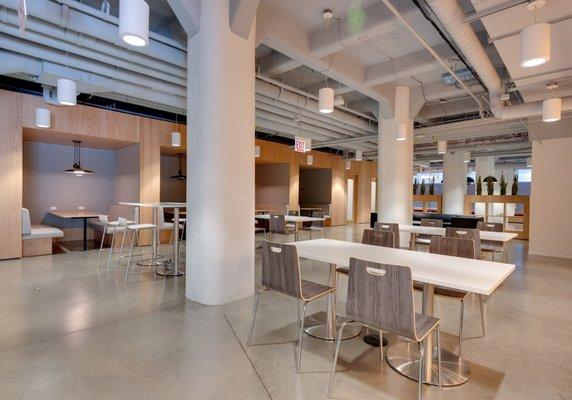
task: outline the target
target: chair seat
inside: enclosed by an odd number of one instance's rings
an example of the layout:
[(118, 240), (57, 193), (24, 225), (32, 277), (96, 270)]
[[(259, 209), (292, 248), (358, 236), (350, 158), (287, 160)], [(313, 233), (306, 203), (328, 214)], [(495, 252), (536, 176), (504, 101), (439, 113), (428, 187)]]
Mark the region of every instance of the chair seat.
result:
[[(179, 222), (186, 222), (186, 218), (179, 218)], [(174, 218), (170, 220), (172, 221), (173, 222), (174, 222)]]
[[(172, 230), (174, 225), (173, 223), (167, 222), (162, 225), (161, 225), (160, 229), (163, 230)], [(179, 224), (179, 229), (183, 229), (183, 225), (181, 224)]]
[(415, 320), (416, 336), (421, 340), (427, 336), (439, 323), (439, 318), (422, 314), (415, 313)]
[[(109, 226), (116, 226), (120, 223), (117, 221), (110, 221), (106, 224)], [(127, 224), (134, 224), (136, 221), (127, 220)]]
[(422, 238), (420, 237), (415, 240), (416, 245), (417, 244), (423, 244), (430, 245), (431, 241), (431, 239), (429, 238)]
[(117, 226), (106, 227), (108, 228), (106, 230), (107, 234), (111, 234), (119, 232), (123, 232), (125, 229), (125, 227)]
[(322, 231), (325, 229), (323, 227), (307, 226), (306, 226), (301, 228), (303, 230)]
[(136, 230), (149, 229), (156, 228), (157, 226), (157, 225), (146, 223), (142, 223), (144, 224), (137, 224), (129, 225), (126, 227), (130, 230)]
[(334, 288), (314, 282), (305, 280), (301, 280), (302, 288), (302, 296), (307, 300), (311, 300), (326, 294), (334, 290)]
[[(434, 286), (434, 294), (436, 295), (455, 298), (462, 299), (468, 295), (468, 292), (451, 289), (438, 286)], [(413, 286), (414, 290), (423, 291), (423, 284), (419, 282), (414, 282)]]
[(490, 252), (501, 252), (504, 250), (502, 244), (484, 243), (482, 243), (481, 246), (481, 251)]
[(337, 269), (336, 267), (336, 272), (339, 273), (347, 275), (349, 274), (349, 268), (345, 267), (338, 267)]

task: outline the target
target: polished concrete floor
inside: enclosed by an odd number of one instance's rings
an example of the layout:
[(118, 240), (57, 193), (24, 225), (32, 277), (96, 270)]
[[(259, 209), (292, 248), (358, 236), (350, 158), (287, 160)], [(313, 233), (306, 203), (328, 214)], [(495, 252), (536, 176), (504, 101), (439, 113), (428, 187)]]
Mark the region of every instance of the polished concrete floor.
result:
[[(301, 375), (295, 374), (296, 302), (276, 293), (266, 293), (262, 296), (252, 348), (245, 347), (253, 298), (218, 307), (207, 307), (185, 300), (183, 278), (162, 279), (145, 270), (133, 275), (126, 286), (121, 278), (96, 268), (97, 250), (0, 262), (0, 399), (325, 399), (334, 346), (328, 342), (305, 336)], [(425, 387), (425, 399), (572, 399), (572, 260), (528, 256), (526, 242), (515, 241), (508, 246), (508, 259), (518, 268), (488, 301), (488, 333), (480, 339), (480, 323), (477, 302), (469, 302), (466, 313), (464, 355), (472, 364), (472, 379), (464, 385), (450, 388)], [(377, 350), (357, 338), (343, 342), (335, 383), (334, 399), (414, 399), (417, 393), (416, 383), (398, 374), (388, 366), (379, 366)], [(443, 320), (444, 346), (455, 351), (459, 306), (454, 300), (437, 299), (436, 312)], [(326, 282), (328, 265), (302, 261), (303, 274), (308, 279)], [(358, 241), (364, 226), (349, 226), (330, 229), (328, 237)], [(343, 311), (346, 280), (341, 278), (338, 310)], [(311, 313), (325, 310), (324, 302), (311, 305)], [(257, 249), (257, 286), (260, 281), (260, 255)], [(398, 339), (390, 337), (390, 345)]]

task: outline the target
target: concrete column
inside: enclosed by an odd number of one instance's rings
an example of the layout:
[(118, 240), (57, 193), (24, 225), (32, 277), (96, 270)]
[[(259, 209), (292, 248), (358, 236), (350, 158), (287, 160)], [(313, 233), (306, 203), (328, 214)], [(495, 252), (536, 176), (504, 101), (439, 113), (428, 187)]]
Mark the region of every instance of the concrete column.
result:
[(202, 0), (200, 10), (200, 28), (197, 34), (188, 39), (188, 103), (189, 127), (187, 131), (189, 147), (187, 197), (190, 207), (187, 242), (187, 255), (186, 298), (208, 305), (222, 304), (250, 296), (254, 293), (254, 131), (255, 127), (254, 26), (247, 39), (236, 35), (229, 29), (229, 1)]
[(443, 213), (448, 214), (464, 214), (464, 196), (466, 195), (467, 187), (467, 163), (464, 162), (462, 152), (450, 150), (444, 154), (443, 171)]
[[(409, 87), (396, 87), (394, 118), (381, 120), (378, 126), (378, 153), (380, 157), (378, 161), (378, 200), (377, 205), (378, 221), (393, 223), (411, 224), (413, 211), (412, 198), (413, 150), (413, 121), (409, 118), (408, 107), (401, 107), (402, 104), (409, 104)], [(405, 141), (396, 141), (396, 127), (403, 121), (409, 125), (409, 133)], [(406, 246), (409, 238), (405, 235), (401, 235), (402, 246)]]

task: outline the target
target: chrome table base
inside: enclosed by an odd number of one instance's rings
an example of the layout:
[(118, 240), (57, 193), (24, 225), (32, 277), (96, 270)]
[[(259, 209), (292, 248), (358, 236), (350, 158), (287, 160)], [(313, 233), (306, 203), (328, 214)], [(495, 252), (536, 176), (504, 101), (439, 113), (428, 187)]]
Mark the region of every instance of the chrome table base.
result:
[[(330, 334), (330, 330), (327, 324), (327, 315), (323, 312), (319, 312), (307, 317), (305, 320), (304, 327), (305, 325), (304, 331), (309, 335), (320, 339), (333, 341), (336, 339)], [(349, 339), (360, 335), (361, 331), (361, 325), (357, 324), (348, 324), (344, 330), (342, 339)], [(336, 327), (336, 335), (339, 331), (339, 327), (343, 321), (344, 317), (340, 316), (337, 316)]]
[(186, 272), (180, 269), (175, 269), (173, 260), (167, 260), (162, 263), (162, 264), (155, 268), (155, 272), (157, 275), (164, 276), (183, 276), (187, 273)]

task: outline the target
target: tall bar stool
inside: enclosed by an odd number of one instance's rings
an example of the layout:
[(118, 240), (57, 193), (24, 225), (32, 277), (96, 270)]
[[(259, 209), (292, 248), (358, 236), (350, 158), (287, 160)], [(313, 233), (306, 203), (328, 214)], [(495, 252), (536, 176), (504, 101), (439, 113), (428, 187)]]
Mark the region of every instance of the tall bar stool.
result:
[[(109, 272), (113, 254), (119, 254), (113, 252), (114, 248), (115, 240), (115, 234), (118, 232), (123, 232), (126, 228), (118, 226), (120, 221), (110, 221), (108, 215), (99, 215), (99, 222), (104, 225), (98, 258), (97, 264), (97, 268), (99, 268), (100, 261), (103, 250), (103, 246), (105, 239), (106, 235), (111, 235), (111, 244), (109, 252), (108, 262), (107, 269)], [(127, 220), (127, 224), (131, 224), (135, 222)]]
[[(300, 228), (305, 231), (309, 231), (310, 239), (312, 239), (312, 232), (321, 232), (324, 238), (326, 237), (325, 226), (325, 220), (320, 220), (322, 221), (312, 221), (309, 226), (304, 227)], [(324, 218), (325, 215), (323, 211), (312, 211), (312, 217), (315, 218)]]
[(269, 237), (270, 241), (274, 241), (275, 235), (280, 235), (284, 236), (287, 242), (290, 235), (294, 235), (295, 240), (299, 239), (298, 238), (298, 232), (296, 228), (292, 228), (287, 225), (285, 220), (285, 216), (280, 214), (272, 214), (271, 212), (269, 223)]
[(374, 230), (379, 231), (386, 231), (393, 232), (394, 236), (394, 248), (400, 248), (400, 242), (399, 225), (398, 223), (394, 223), (376, 222), (374, 226)]
[[(439, 219), (421, 218), (420, 225), (424, 227), (434, 227), (443, 228), (443, 219)], [(431, 237), (434, 235), (420, 234), (416, 238), (411, 249), (415, 250), (418, 244), (429, 246), (431, 242)]]
[[(153, 236), (158, 228), (158, 226), (154, 224), (145, 223), (137, 224), (128, 224), (128, 222), (125, 218), (119, 217), (118, 222), (119, 227), (124, 228), (121, 246), (118, 263), (117, 267), (116, 274), (118, 273), (121, 262), (121, 258), (123, 257), (123, 251), (125, 240), (126, 235), (127, 237), (127, 232), (131, 232), (131, 243), (129, 252), (127, 265), (125, 275), (125, 282), (126, 284), (129, 272), (132, 256), (133, 258), (133, 251), (135, 244), (135, 240), (137, 240), (138, 254), (139, 258), (142, 258), (142, 254), (140, 246), (139, 232), (143, 230), (151, 230)], [(153, 254), (153, 259), (155, 256)]]
[[(296, 247), (293, 245), (268, 242), (264, 242), (262, 249), (262, 282), (263, 288), (257, 292), (254, 304), (250, 329), (246, 347), (250, 348), (260, 295), (267, 290), (274, 290), (283, 294), (296, 298), (298, 302), (299, 335), (296, 368), (297, 373), (300, 372), (304, 323), (306, 310), (308, 303), (328, 295), (335, 306), (335, 288), (305, 280), (301, 278), (299, 262)], [(300, 315), (300, 304), (302, 307), (302, 312)]]
[[(481, 251), (484, 253), (490, 253), (493, 261), (495, 260), (495, 255), (500, 253), (504, 254), (506, 263), (507, 259), (507, 255), (504, 249), (504, 242), (500, 241), (488, 240), (481, 240)], [(479, 221), (477, 224), (477, 230), (481, 231), (504, 232), (504, 227), (503, 223), (494, 223)]]
[[(349, 269), (349, 281), (346, 310), (346, 314), (349, 321), (344, 322), (339, 329), (334, 359), (328, 389), (328, 398), (331, 398), (336, 367), (344, 328), (350, 323), (358, 323), (375, 330), (388, 332), (405, 338), (418, 344), (420, 357), (419, 367), (418, 399), (423, 399), (424, 353), (423, 340), (429, 335), (436, 331), (437, 339), (438, 371), (438, 383), (441, 388), (441, 369), (440, 320), (432, 316), (416, 313), (414, 307), (413, 288), (410, 267), (382, 264), (351, 258)], [(383, 365), (383, 346), (380, 346), (380, 360)]]
[[(438, 237), (434, 236), (431, 240), (429, 253), (447, 255), (456, 257), (474, 259), (475, 258), (475, 247), (473, 239), (445, 237)], [(460, 301), (460, 317), (458, 331), (458, 353), (459, 359), (462, 355), (463, 324), (464, 316), (464, 309), (465, 301), (471, 293), (464, 291), (434, 286), (434, 294), (440, 296), (455, 299)], [(484, 296), (479, 295), (481, 318), (482, 334), (485, 335), (485, 305)], [(423, 291), (423, 285), (419, 283), (414, 283), (414, 290)]]

